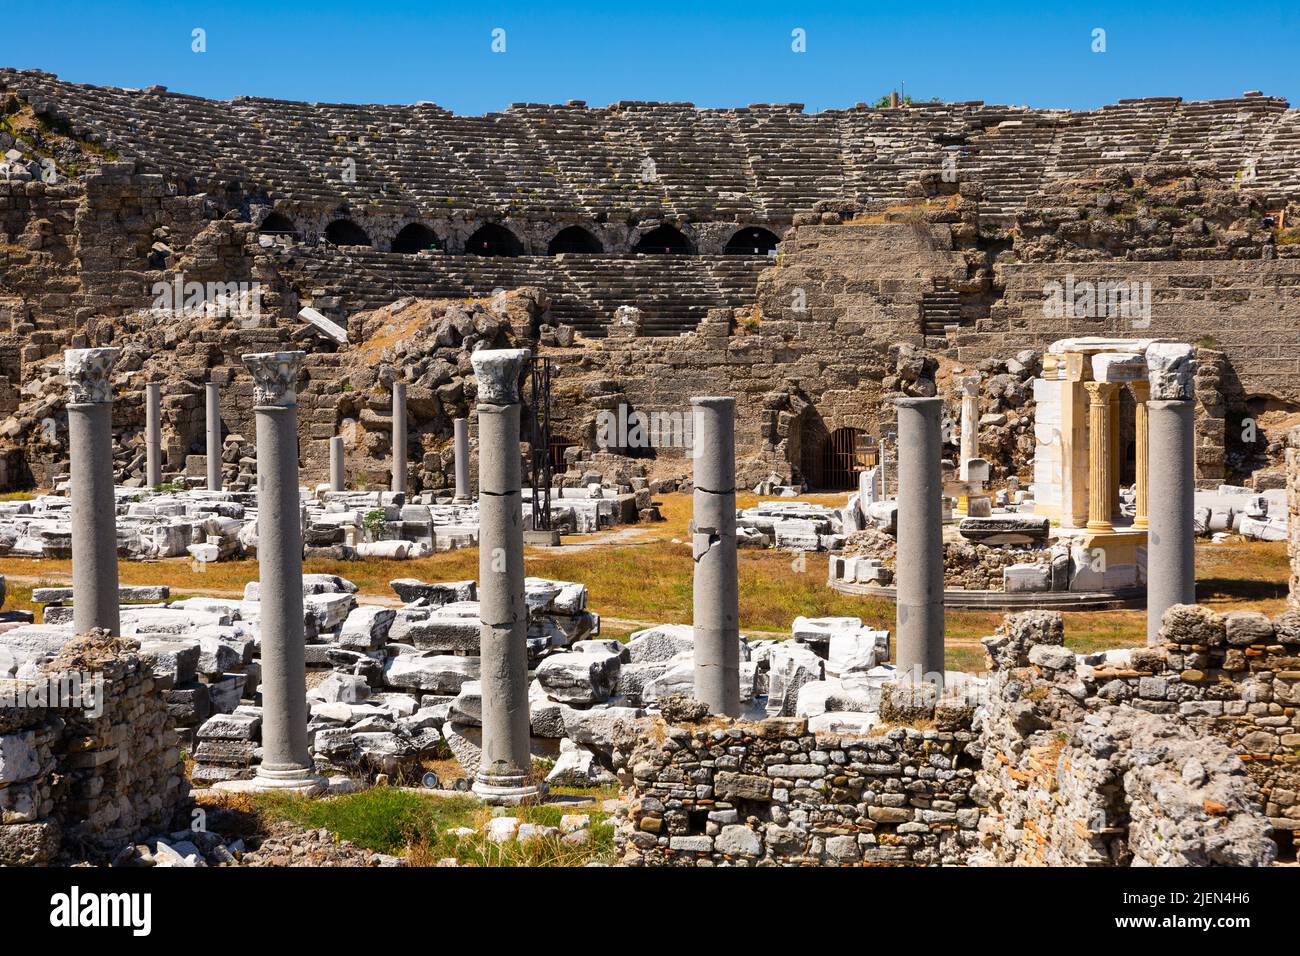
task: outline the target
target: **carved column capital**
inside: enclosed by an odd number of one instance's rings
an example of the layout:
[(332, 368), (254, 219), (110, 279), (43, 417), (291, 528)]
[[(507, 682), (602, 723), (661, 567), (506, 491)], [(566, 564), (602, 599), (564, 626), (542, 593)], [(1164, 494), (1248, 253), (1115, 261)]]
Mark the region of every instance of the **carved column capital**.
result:
[(520, 401), (518, 389), (519, 375), (524, 363), (532, 355), (529, 349), (503, 349), (495, 350), (481, 349), (471, 354), (471, 360), (478, 386), (478, 403), (502, 406), (517, 405)]
[(120, 349), (114, 348), (67, 349), (64, 354), (64, 369), (69, 385), (68, 404), (110, 403), (112, 399), (110, 376)]
[(276, 352), (247, 354), (242, 356), (242, 361), (254, 379), (254, 405), (262, 407), (296, 407), (296, 383), (305, 354), (301, 351), (282, 351)]

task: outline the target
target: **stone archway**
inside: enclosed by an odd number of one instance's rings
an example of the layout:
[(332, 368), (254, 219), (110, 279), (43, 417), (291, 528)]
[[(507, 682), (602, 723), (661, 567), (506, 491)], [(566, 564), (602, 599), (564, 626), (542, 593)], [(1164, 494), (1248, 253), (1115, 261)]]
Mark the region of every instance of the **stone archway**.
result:
[(412, 222), (403, 227), (394, 238), (391, 244), (391, 252), (401, 254), (415, 254), (426, 250), (441, 249), (441, 244), (432, 229), (418, 222)]
[(737, 231), (732, 235), (724, 249), (724, 254), (731, 255), (768, 255), (775, 251), (780, 240), (778, 236), (770, 230), (760, 227), (748, 227)]
[(563, 229), (549, 242), (547, 254), (552, 256), (562, 254), (598, 254), (604, 251), (600, 241), (588, 230), (580, 226), (574, 225)]
[(331, 221), (325, 230), (325, 239), (332, 244), (338, 246), (371, 246), (372, 242), (368, 234), (358, 225), (350, 219), (342, 218)]
[(524, 249), (518, 237), (508, 229), (498, 224), (489, 223), (482, 226), (472, 234), (466, 242), (465, 253), (474, 255), (514, 257), (524, 255)]
[(262, 221), (258, 228), (259, 234), (266, 235), (287, 236), (295, 240), (299, 239), (299, 233), (293, 222), (284, 214), (277, 212), (270, 212)]
[(688, 238), (678, 229), (665, 223), (642, 236), (631, 251), (635, 254), (654, 254), (687, 255), (693, 254), (694, 250)]
[(830, 432), (821, 443), (819, 459), (819, 472), (815, 486), (822, 489), (839, 491), (856, 489), (858, 480), (858, 471), (856, 459), (857, 444), (861, 433), (859, 429), (848, 427), (841, 427)]

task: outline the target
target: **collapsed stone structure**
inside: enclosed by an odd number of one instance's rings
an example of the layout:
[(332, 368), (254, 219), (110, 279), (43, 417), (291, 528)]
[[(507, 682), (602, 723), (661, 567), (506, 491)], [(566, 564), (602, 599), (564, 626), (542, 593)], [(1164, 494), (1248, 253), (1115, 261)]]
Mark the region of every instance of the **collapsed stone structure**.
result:
[[(201, 356), (288, 347), (285, 337), (309, 327), (309, 374), (302, 439), (308, 479), (325, 480), (328, 441), (355, 399), (385, 407), (391, 384), (376, 356), (383, 398), (362, 380), (343, 398), (333, 363), (382, 336), (356, 315), (410, 297), (496, 302), (498, 289), (538, 288), (534, 307), (510, 325), (555, 362), (554, 453), (590, 453), (607, 479), (642, 466), (651, 480), (686, 475), (678, 447), (607, 448), (595, 439), (599, 410), (684, 413), (689, 395), (736, 395), (740, 482), (849, 487), (852, 478), (835, 451), (889, 427), (885, 398), (921, 393), (913, 350), (924, 348), (965, 370), (1081, 334), (1181, 338), (1193, 327), (1220, 361), (1203, 361), (1197, 479), (1207, 487), (1261, 473), (1259, 489), (1277, 486), (1284, 426), (1300, 405), (1290, 348), (1295, 347), (1295, 109), (1262, 94), (1196, 104), (1169, 97), (1135, 100), (1084, 113), (962, 103), (804, 113), (794, 104), (700, 111), (686, 104), (520, 105), (487, 117), (455, 117), (433, 106), (349, 107), (240, 98), (225, 104), (166, 92), (77, 86), (36, 71), (0, 72), (8, 156), (0, 185), (0, 303), (9, 325), (0, 412), (12, 413), (42, 360), (72, 344), (106, 345), (124, 316), (197, 285), (200, 304), (258, 302), (263, 317), (225, 332), (156, 331), (151, 350)], [(431, 384), (445, 418), (408, 381), (415, 490), (448, 484), (450, 425), (473, 397), (450, 396), (440, 372)], [(997, 468), (1026, 477), (1034, 436), (1013, 426), (1030, 398), (1000, 380), (987, 383), (980, 413), (1011, 419), (979, 425)], [(48, 476), (22, 414), (5, 427), (10, 487)], [(200, 429), (179, 428), (163, 456), (173, 472), (202, 448)], [(244, 435), (250, 410), (237, 376), (222, 413)], [(196, 409), (203, 403), (167, 376), (161, 402)], [(144, 409), (123, 390), (122, 422), (134, 428)], [(369, 449), (358, 466), (380, 475), (390, 459)], [(1120, 285), (1135, 293), (1116, 308), (1110, 292)], [(391, 439), (365, 422), (368, 444)], [(226, 350), (221, 335), (245, 339)], [(1259, 426), (1241, 441), (1245, 419)]]

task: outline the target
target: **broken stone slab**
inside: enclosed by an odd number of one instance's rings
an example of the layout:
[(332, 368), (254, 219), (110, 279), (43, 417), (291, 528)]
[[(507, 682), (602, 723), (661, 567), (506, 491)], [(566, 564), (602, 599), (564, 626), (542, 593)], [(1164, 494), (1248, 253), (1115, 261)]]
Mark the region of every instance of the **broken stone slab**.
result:
[(1043, 592), (1052, 590), (1053, 575), (1051, 565), (1023, 563), (1008, 566), (1003, 569), (1003, 589), (1007, 594)]
[[(302, 579), (304, 597), (326, 594), (355, 594), (358, 589), (357, 585), (341, 576), (329, 574), (303, 574)], [(257, 602), (260, 598), (260, 582), (255, 580), (246, 583), (243, 600), (247, 602)]]
[(619, 724), (629, 723), (644, 715), (644, 711), (638, 707), (620, 706), (604, 706), (582, 709), (561, 705), (564, 735), (575, 742), (589, 746), (606, 753), (612, 753)]
[(863, 627), (852, 630), (843, 630), (832, 634), (829, 642), (825, 670), (829, 676), (843, 676), (855, 673), (866, 673), (889, 659), (889, 631)]
[(619, 656), (615, 654), (577, 653), (568, 652), (554, 655), (545, 659), (537, 669), (536, 677), (548, 696), (555, 700), (565, 703), (591, 704), (606, 700), (613, 692), (617, 684), (620, 662)]
[(402, 601), (409, 604), (420, 601), (430, 606), (439, 606), (456, 602), (464, 602), (477, 601), (477, 586), (475, 581), (461, 581), (430, 583), (423, 582), (413, 578), (404, 578), (391, 581), (390, 586)]
[(213, 716), (203, 723), (195, 732), (195, 737), (199, 739), (213, 738), (218, 739), (255, 741), (260, 740), (261, 720), (260, 715), (231, 713)]
[(388, 660), (383, 668), (384, 680), (390, 686), (440, 693), (457, 694), (464, 682), (479, 679), (479, 659), (475, 657), (461, 657), (445, 655), (424, 656), (416, 654), (402, 654)]
[[(166, 585), (120, 585), (118, 589), (118, 598), (120, 603), (154, 603), (167, 601), (170, 597), (170, 588)], [(37, 604), (49, 604), (59, 602), (70, 602), (74, 600), (74, 592), (72, 587), (33, 588), (31, 601)]]
[(618, 779), (600, 763), (595, 752), (568, 739), (561, 739), (560, 744), (560, 753), (552, 769), (547, 776), (547, 781), (553, 785), (579, 787), (608, 786), (617, 785)]
[(630, 663), (638, 664), (670, 661), (682, 652), (694, 652), (693, 627), (689, 625), (665, 624), (637, 631), (632, 634), (627, 646)]
[(337, 643), (343, 648), (360, 651), (377, 649), (383, 646), (396, 615), (395, 609), (373, 606), (357, 606), (349, 612), (340, 629)]
[(305, 306), (298, 312), (298, 317), (305, 321), (323, 336), (338, 344), (343, 345), (348, 344), (348, 335), (345, 329), (329, 319), (319, 311), (309, 306)]
[(766, 711), (769, 716), (794, 716), (799, 691), (806, 684), (824, 679), (826, 662), (806, 645), (795, 641), (785, 641), (770, 648), (767, 655), (768, 668), (768, 691)]
[(1049, 540), (1051, 531), (1049, 518), (1022, 514), (997, 514), (980, 517), (971, 516), (962, 519), (958, 526), (959, 535), (968, 540), (991, 545), (1006, 544), (1043, 544)]

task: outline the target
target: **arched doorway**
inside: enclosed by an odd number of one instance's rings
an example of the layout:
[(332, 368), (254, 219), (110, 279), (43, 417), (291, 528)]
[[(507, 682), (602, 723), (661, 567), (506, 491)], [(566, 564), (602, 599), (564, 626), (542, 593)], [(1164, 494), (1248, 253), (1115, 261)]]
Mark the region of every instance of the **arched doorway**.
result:
[(770, 230), (759, 227), (749, 227), (738, 231), (730, 238), (724, 250), (724, 254), (731, 255), (768, 255), (775, 251), (779, 242), (779, 237)]
[(466, 243), (465, 253), (486, 256), (505, 256), (510, 257), (522, 255), (524, 251), (520, 241), (511, 231), (500, 225), (491, 223), (482, 226), (472, 234)]
[(402, 228), (393, 239), (390, 250), (394, 253), (405, 254), (414, 254), (427, 250), (440, 248), (440, 244), (436, 235), (430, 228), (420, 223), (413, 222)]
[(372, 245), (370, 237), (360, 226), (348, 219), (338, 219), (330, 223), (325, 229), (325, 238), (332, 244), (338, 246), (368, 246)]
[(642, 236), (633, 249), (633, 253), (690, 255), (693, 251), (690, 243), (684, 234), (674, 227), (667, 225), (661, 225)]
[(258, 229), (259, 234), (268, 235), (286, 236), (295, 240), (299, 239), (299, 234), (291, 220), (286, 216), (278, 212), (271, 212), (263, 220)]
[(599, 241), (587, 230), (577, 225), (567, 227), (559, 232), (550, 242), (548, 246), (548, 255), (569, 254), (577, 253), (584, 254), (597, 254), (604, 251)]
[(858, 429), (845, 427), (836, 429), (828, 435), (822, 446), (820, 487), (829, 490), (852, 490), (857, 487), (858, 473), (856, 453), (859, 433)]

